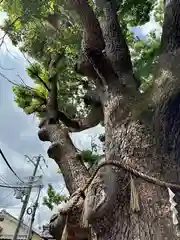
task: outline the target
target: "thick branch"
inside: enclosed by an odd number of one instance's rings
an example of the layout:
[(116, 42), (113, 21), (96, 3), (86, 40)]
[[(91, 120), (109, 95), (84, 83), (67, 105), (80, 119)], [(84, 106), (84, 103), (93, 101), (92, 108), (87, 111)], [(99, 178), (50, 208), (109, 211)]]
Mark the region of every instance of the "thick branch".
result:
[[(125, 86), (131, 87), (134, 92), (139, 88), (139, 84), (133, 74), (133, 71), (131, 59), (130, 52), (121, 28), (118, 18), (117, 13), (119, 5), (116, 0), (103, 0), (103, 4), (100, 4), (98, 0), (96, 1), (96, 5), (99, 5), (102, 10), (104, 10), (104, 16), (99, 19), (103, 34), (105, 43), (106, 45), (105, 52), (107, 57), (110, 61), (114, 70), (118, 77), (113, 78), (112, 76), (106, 79), (109, 85), (115, 84), (112, 81), (116, 81), (120, 88), (123, 89), (124, 85)], [(124, 75), (127, 75), (131, 77), (124, 77)], [(109, 69), (110, 71), (110, 67), (109, 65)]]
[(70, 2), (72, 6), (77, 13), (80, 18), (82, 24), (86, 33), (83, 44), (84, 44), (84, 48), (88, 48), (88, 49), (101, 51), (105, 48), (105, 44), (103, 38), (101, 29), (98, 21), (94, 13), (92, 8), (89, 5), (87, 0), (70, 0)]
[[(47, 111), (49, 122), (50, 123), (58, 123), (58, 110), (57, 93), (57, 84), (58, 76), (57, 69), (56, 72), (56, 73), (51, 76), (49, 80), (50, 84), (51, 88), (50, 86), (49, 97), (47, 103)], [(49, 68), (50, 72), (52, 68), (55, 69), (56, 69), (60, 61), (62, 60), (63, 54), (55, 53), (51, 55), (51, 60), (49, 66)]]
[[(80, 239), (84, 240), (88, 240), (92, 239), (91, 236), (91, 232), (90, 227), (86, 228), (85, 228), (81, 225), (82, 209), (82, 204), (79, 204), (79, 206), (74, 207), (72, 212), (71, 210), (67, 217), (67, 215), (64, 215), (60, 213), (58, 214), (54, 214), (51, 219), (50, 222), (49, 226), (50, 228), (50, 234), (57, 240), (63, 240), (67, 239), (80, 240)], [(64, 207), (61, 207), (64, 209), (65, 205)]]
[(66, 216), (64, 215), (57, 214), (53, 214), (50, 220), (49, 227), (49, 231), (56, 240), (61, 240), (61, 239), (63, 232), (66, 222)]
[(89, 174), (86, 168), (82, 162), (77, 159), (76, 154), (76, 149), (71, 140), (68, 134), (68, 131), (62, 126), (58, 124), (49, 124), (48, 125), (47, 120), (40, 124), (41, 129), (40, 129), (38, 134), (41, 141), (50, 141), (52, 144), (48, 150), (48, 154), (50, 158), (53, 158), (58, 165), (61, 170), (67, 188), (71, 195), (75, 190), (76, 190), (81, 187), (84, 183), (85, 184), (89, 176)]
[(112, 65), (113, 65), (114, 69), (120, 78), (124, 73), (131, 72), (132, 72), (132, 64), (129, 50), (125, 39), (122, 32), (118, 19), (116, 12), (117, 8), (114, 3), (115, 1), (111, 0), (111, 1), (104, 0), (104, 2), (106, 2), (104, 10), (105, 15), (101, 25), (106, 46), (106, 54), (111, 61)]
[(91, 128), (95, 126), (100, 123), (100, 122), (104, 120), (104, 116), (102, 106), (98, 106), (100, 107), (92, 107), (92, 108), (86, 118), (85, 118), (81, 120), (80, 121), (80, 129), (81, 131), (86, 129)]
[(100, 25), (92, 9), (86, 0), (74, 1), (70, 0), (71, 4), (77, 13), (80, 18), (81, 21), (84, 28), (82, 43), (81, 49), (80, 62), (76, 67), (76, 69), (80, 73), (91, 78), (95, 81), (96, 85), (98, 81), (98, 83), (105, 84), (105, 77), (110, 77), (114, 78), (115, 74), (110, 63), (106, 58), (103, 53), (102, 53), (105, 47), (104, 39), (102, 33)]
[(172, 52), (180, 48), (180, 10), (179, 12), (180, 5), (180, 0), (166, 0), (164, 2), (165, 4), (165, 8), (164, 19), (162, 36), (161, 41), (161, 53), (165, 53)]
[[(126, 84), (129, 87), (134, 90), (138, 87), (133, 77), (132, 65), (129, 50), (125, 40), (122, 33), (117, 17), (116, 12), (117, 8), (113, 5), (111, 1), (104, 0), (105, 4), (105, 25), (102, 24), (100, 29), (99, 23), (94, 14), (92, 8), (88, 5), (87, 1), (80, 1), (71, 1), (72, 5), (80, 17), (80, 18), (85, 29), (82, 44), (82, 51), (85, 56), (82, 57), (83, 59), (76, 68), (78, 72), (95, 80), (95, 84), (108, 85), (113, 85), (115, 81), (119, 84), (119, 88), (123, 89)], [(124, 77), (125, 74), (131, 75), (131, 77)], [(104, 38), (102, 35), (101, 28), (103, 28)], [(104, 47), (106, 43), (106, 51), (104, 54)], [(101, 41), (98, 41), (100, 37)], [(103, 45), (99, 43), (103, 43)]]
[(49, 122), (50, 123), (57, 123), (58, 121), (58, 111), (57, 94), (57, 74), (55, 74), (55, 76), (50, 80), (51, 88), (50, 90), (48, 99), (47, 104), (47, 111)]
[(58, 111), (58, 116), (60, 121), (66, 125), (64, 126), (67, 126), (69, 128), (78, 129), (78, 131), (80, 127), (78, 121), (71, 119), (63, 112), (62, 111)]
[(89, 113), (84, 119), (80, 119), (74, 120), (70, 119), (69, 117), (65, 115), (65, 113), (59, 111), (58, 114), (59, 120), (63, 122), (67, 127), (71, 129), (71, 131), (82, 131), (86, 129), (91, 128), (95, 126), (102, 121), (103, 121), (103, 113), (102, 106), (97, 107), (93, 106)]
[(91, 108), (89, 113), (86, 117), (79, 119), (72, 119), (68, 117), (65, 113), (59, 110), (58, 113), (58, 117), (61, 122), (67, 127), (68, 127), (70, 131), (81, 131), (96, 126), (99, 122), (103, 121), (103, 113), (102, 106), (99, 94), (97, 89), (92, 89), (87, 92), (87, 94), (82, 98), (84, 99), (84, 103)]

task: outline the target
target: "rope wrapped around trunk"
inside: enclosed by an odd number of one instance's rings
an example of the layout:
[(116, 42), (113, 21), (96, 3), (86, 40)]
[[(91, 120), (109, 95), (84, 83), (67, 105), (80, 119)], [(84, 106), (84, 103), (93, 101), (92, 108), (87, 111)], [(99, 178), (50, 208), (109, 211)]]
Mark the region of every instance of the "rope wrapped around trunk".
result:
[[(175, 184), (162, 181), (154, 177), (146, 175), (147, 174), (142, 173), (130, 166), (128, 166), (128, 165), (118, 161), (107, 161), (109, 162), (104, 162), (100, 164), (89, 179), (87, 183), (85, 184), (84, 188), (78, 190), (70, 196), (70, 199), (65, 208), (59, 210), (61, 211), (58, 211), (62, 214), (67, 214), (78, 202), (81, 197), (84, 199), (85, 197), (85, 191), (90, 185), (98, 172), (102, 167), (110, 165), (110, 166), (114, 166), (119, 168), (123, 168), (125, 170), (129, 172), (133, 175), (137, 177), (139, 177), (148, 182), (165, 188), (169, 188), (173, 190), (179, 190), (180, 192), (180, 184)], [(134, 208), (134, 211), (139, 211), (139, 208), (138, 197), (134, 182), (134, 180), (131, 175), (131, 205), (132, 211)]]

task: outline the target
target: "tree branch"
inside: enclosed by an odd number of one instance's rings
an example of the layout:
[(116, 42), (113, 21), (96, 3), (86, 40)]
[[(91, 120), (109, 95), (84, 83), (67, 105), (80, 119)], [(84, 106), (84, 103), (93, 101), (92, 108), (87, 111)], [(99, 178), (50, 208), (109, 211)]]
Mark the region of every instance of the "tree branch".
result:
[(4, 34), (1, 38), (0, 48), (3, 44), (4, 42), (4, 40), (5, 38), (8, 33), (9, 29), (20, 19), (26, 14), (24, 12), (24, 14), (15, 18), (7, 27), (6, 31), (5, 32), (2, 26), (1, 28), (4, 32)]
[[(107, 81), (111, 86), (113, 81), (116, 81), (118, 86), (122, 89), (126, 86), (130, 87), (135, 93), (138, 88), (139, 88), (139, 84), (134, 76), (130, 53), (126, 40), (124, 36), (118, 19), (117, 12), (120, 5), (116, 0), (107, 0), (99, 1), (101, 0), (96, 0), (96, 5), (98, 5), (103, 11), (104, 9), (104, 15), (99, 19), (104, 39), (106, 46), (105, 50), (106, 56), (110, 61), (114, 70), (118, 77), (110, 77), (106, 79), (106, 83)], [(124, 75), (128, 76), (130, 77), (124, 77), (126, 76)], [(110, 71), (110, 66), (109, 69)]]
[(114, 73), (110, 63), (105, 57), (103, 53), (104, 47), (105, 49), (105, 44), (100, 25), (94, 13), (87, 0), (78, 0), (74, 1), (70, 0), (71, 4), (74, 9), (77, 13), (80, 18), (82, 24), (84, 28), (83, 36), (82, 41), (81, 47), (80, 62), (76, 67), (77, 72), (78, 72), (93, 79), (97, 83), (101, 82), (101, 84), (105, 84), (105, 76), (112, 76), (113, 79), (114, 77)]
[[(100, 25), (92, 9), (88, 4), (88, 1), (84, 0), (78, 1), (73, 1), (71, 0), (71, 4), (78, 14), (85, 29), (82, 42), (82, 60), (76, 67), (77, 72), (93, 79), (96, 85), (100, 83), (102, 85), (112, 85), (112, 83), (116, 82), (119, 88), (124, 89), (124, 86), (128, 86), (128, 88), (132, 90), (137, 89), (137, 84), (134, 79), (131, 60), (129, 50), (121, 30), (116, 14), (117, 6), (114, 6), (114, 0), (109, 1), (105, 0), (103, 2), (103, 6), (105, 6), (105, 24), (100, 27)], [(124, 77), (125, 74), (131, 77)], [(104, 48), (106, 44), (105, 54), (104, 52)], [(102, 34), (101, 27), (103, 30), (103, 36)]]
[(168, 1), (170, 0), (165, 0), (164, 3), (165, 7), (164, 5), (165, 12), (164, 10), (164, 19), (162, 35), (161, 42), (161, 53), (165, 53), (172, 52), (180, 48), (180, 10), (179, 12), (180, 5), (180, 1), (178, 0), (174, 0)]
[(103, 33), (104, 39), (106, 46), (105, 50), (108, 57), (110, 59), (114, 69), (118, 75), (118, 77), (120, 77), (125, 73), (129, 72), (132, 73), (132, 64), (129, 49), (125, 39), (122, 32), (118, 19), (117, 14), (116, 15), (117, 8), (116, 4), (114, 0), (108, 1), (109, 0), (104, 0), (105, 4), (104, 5), (104, 18), (102, 18), (102, 22), (100, 19), (101, 26)]
[(80, 127), (80, 131), (90, 128), (94, 127), (95, 126), (100, 123), (100, 122), (104, 120), (104, 116), (102, 106), (97, 107), (93, 106), (86, 118), (83, 119), (79, 121)]
[(49, 123), (52, 124), (58, 123), (58, 119), (59, 119), (58, 115), (58, 111), (57, 94), (57, 72), (50, 80), (51, 87), (49, 93), (47, 104), (47, 112)]
[(70, 130), (74, 132), (78, 131), (82, 131), (86, 129), (91, 128), (95, 126), (102, 121), (103, 121), (103, 115), (102, 106), (96, 107), (98, 106), (93, 106), (89, 113), (84, 119), (74, 120), (71, 119), (62, 112), (60, 111), (58, 112), (59, 120), (63, 122)]
[(62, 238), (63, 231), (66, 223), (66, 215), (54, 214), (53, 214), (50, 220), (49, 227), (49, 231), (56, 240), (61, 240)]
[(101, 29), (98, 21), (94, 13), (87, 0), (70, 0), (70, 2), (72, 6), (77, 13), (80, 19), (86, 33), (84, 39), (83, 45), (84, 49), (89, 48), (87, 49), (102, 51), (105, 47), (104, 39), (103, 38)]
[(49, 157), (55, 160), (61, 170), (64, 179), (68, 190), (71, 194), (79, 188), (83, 186), (81, 185), (86, 182), (89, 176), (87, 169), (82, 162), (77, 159), (77, 154), (75, 146), (74, 146), (72, 141), (69, 136), (67, 128), (59, 124), (50, 124), (46, 121), (42, 121), (44, 122), (39, 125), (40, 129), (38, 135), (41, 141), (49, 141), (52, 143), (48, 150), (48, 153)]
[(58, 111), (58, 116), (60, 121), (66, 125), (64, 126), (68, 126), (66, 127), (71, 128), (79, 130), (80, 126), (78, 122), (78, 121), (70, 119), (64, 112), (60, 111)]
[(91, 229), (90, 227), (86, 228), (81, 225), (82, 209), (82, 204), (79, 204), (79, 206), (74, 208), (68, 215), (64, 215), (60, 213), (56, 214), (54, 214), (51, 218), (49, 225), (49, 231), (52, 236), (57, 240), (68, 239), (74, 239), (72, 240), (79, 239), (88, 240), (92, 239), (91, 233)]
[(29, 71), (37, 77), (42, 84), (47, 90), (49, 93), (50, 91), (50, 89), (41, 77), (35, 72), (33, 72), (30, 68)]
[(58, 123), (59, 118), (58, 114), (58, 110), (57, 93), (57, 89), (58, 73), (57, 69), (56, 69), (59, 63), (64, 55), (62, 54), (56, 53), (52, 53), (51, 56), (51, 60), (49, 64), (49, 69), (51, 72), (51, 69), (55, 69), (57, 71), (54, 73), (52, 73), (52, 75), (49, 79), (50, 85), (51, 85), (48, 98), (47, 105), (47, 112), (49, 124), (54, 124)]

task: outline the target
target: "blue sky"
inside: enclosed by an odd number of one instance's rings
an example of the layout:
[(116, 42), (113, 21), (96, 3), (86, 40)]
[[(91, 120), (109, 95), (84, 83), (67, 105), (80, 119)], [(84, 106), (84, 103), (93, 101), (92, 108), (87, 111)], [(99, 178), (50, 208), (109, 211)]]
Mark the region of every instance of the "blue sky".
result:
[[(64, 186), (63, 180), (57, 172), (57, 167), (53, 160), (48, 158), (46, 152), (49, 144), (40, 142), (37, 136), (38, 127), (37, 126), (37, 120), (32, 116), (28, 116), (19, 108), (17, 106), (13, 99), (12, 85), (1, 75), (2, 74), (11, 80), (19, 82), (18, 74), (22, 77), (27, 84), (33, 84), (27, 75), (25, 70), (27, 63), (23, 55), (19, 52), (17, 48), (13, 47), (10, 40), (6, 37), (5, 41), (7, 48), (3, 45), (0, 50), (0, 109), (1, 114), (0, 123), (0, 146), (10, 163), (21, 178), (24, 179), (32, 174), (33, 169), (32, 165), (27, 163), (24, 158), (25, 153), (31, 157), (40, 154), (44, 156), (48, 165), (48, 170), (43, 163), (41, 164), (44, 172), (43, 177), (44, 188), (42, 192), (40, 204), (36, 217), (35, 226), (40, 225), (48, 221), (52, 213), (47, 208), (42, 205), (42, 198), (46, 192), (48, 183), (52, 183), (57, 191), (61, 191)], [(19, 215), (21, 205), (20, 201), (15, 199), (13, 195), (13, 191), (8, 189), (0, 188), (0, 209), (4, 208), (15, 216)], [(86, 148), (90, 148), (91, 138), (96, 138), (104, 130), (100, 125), (94, 128), (81, 133), (73, 134), (72, 138), (76, 146), (81, 149)], [(141, 38), (145, 38), (145, 37), (149, 31), (157, 27), (156, 23), (152, 20), (143, 27), (133, 28), (133, 32)], [(9, 180), (9, 181), (16, 184), (17, 180), (7, 168), (1, 157), (0, 160), (0, 183), (2, 183), (2, 176)], [(0, 14), (0, 23), (2, 23), (5, 14)], [(32, 194), (30, 204), (36, 193), (36, 189)], [(39, 168), (38, 175), (42, 175), (42, 171)], [(0, 30), (0, 38), (4, 33)], [(28, 221), (27, 215), (26, 220)]]

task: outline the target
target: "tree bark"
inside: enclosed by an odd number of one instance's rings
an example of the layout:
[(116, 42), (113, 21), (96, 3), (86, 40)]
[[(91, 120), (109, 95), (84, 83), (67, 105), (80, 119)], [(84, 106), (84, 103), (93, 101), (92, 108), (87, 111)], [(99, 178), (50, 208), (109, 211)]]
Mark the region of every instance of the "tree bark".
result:
[(53, 158), (58, 165), (62, 172), (66, 185), (67, 188), (70, 194), (71, 194), (79, 188), (83, 186), (86, 182), (89, 176), (89, 174), (85, 166), (80, 162), (76, 156), (76, 150), (68, 134), (67, 130), (63, 128), (64, 127), (58, 124), (51, 124), (49, 125), (41, 126), (41, 128), (39, 132), (39, 136), (42, 141), (49, 141), (52, 143), (48, 150), (48, 153), (49, 157)]
[(163, 32), (161, 40), (161, 52), (172, 52), (178, 49), (179, 49), (180, 45), (180, 11), (179, 13), (180, 1), (178, 0), (165, 0), (164, 3), (164, 15)]

